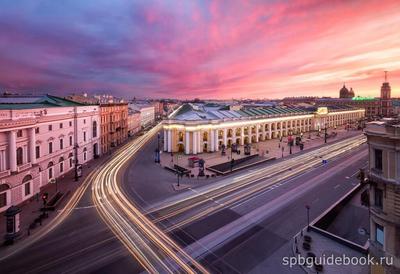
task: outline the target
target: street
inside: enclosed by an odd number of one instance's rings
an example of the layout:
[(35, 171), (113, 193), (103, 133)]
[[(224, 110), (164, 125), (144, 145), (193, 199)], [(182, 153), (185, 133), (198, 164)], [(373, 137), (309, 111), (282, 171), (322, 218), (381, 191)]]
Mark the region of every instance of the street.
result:
[[(224, 241), (223, 246), (217, 248), (210, 253), (202, 253), (199, 262), (212, 272), (228, 270), (244, 273), (251, 270), (264, 272), (265, 267), (279, 267), (278, 263), (270, 264), (274, 260), (278, 262), (281, 255), (286, 254), (289, 250), (288, 242), (295, 233), (305, 225), (304, 206), (310, 200), (312, 204), (311, 217), (315, 217), (349, 189), (354, 178), (336, 189), (332, 196), (331, 185), (336, 186), (338, 180), (355, 173), (365, 160), (365, 155), (354, 162), (354, 158), (365, 149), (361, 148), (357, 153), (348, 153), (344, 156), (336, 155), (336, 159), (323, 166), (308, 168), (296, 175), (294, 166), (299, 166), (297, 160), (278, 162), (287, 165), (292, 164), (294, 169), (283, 179), (278, 167), (272, 177), (263, 181), (258, 180), (250, 185), (251, 194), (243, 195), (244, 188), (238, 188), (227, 196), (223, 196), (222, 199), (237, 197), (229, 207), (211, 211), (207, 215), (194, 218), (196, 212), (186, 212), (187, 216), (192, 217), (191, 222), (168, 234), (186, 249), (188, 255), (193, 256), (187, 247), (195, 241), (201, 239), (267, 203), (273, 203), (276, 209), (256, 224), (247, 227), (246, 231)], [(38, 242), (15, 256), (11, 257), (3, 262), (4, 269), (9, 273), (52, 273), (56, 272), (73, 273), (80, 272), (123, 273), (128, 269), (134, 273), (143, 271), (143, 266), (135, 260), (122, 244), (99, 218), (95, 206), (92, 202), (90, 193), (96, 186), (92, 186), (85, 194), (71, 215), (57, 228)], [(140, 160), (144, 153), (140, 150), (137, 158), (124, 167), (130, 170), (123, 175), (130, 177), (121, 186), (124, 193), (142, 207), (149, 208), (159, 207), (161, 202), (170, 202), (181, 197), (183, 193), (175, 194), (170, 186), (175, 180), (175, 175), (160, 168), (154, 169), (159, 174), (166, 175), (167, 182), (154, 182), (154, 176), (143, 174), (147, 179), (144, 184), (139, 184), (139, 191), (147, 191), (152, 200), (141, 196), (132, 185), (138, 178), (127, 175), (140, 166), (152, 164), (152, 155), (145, 154), (146, 161)], [(327, 170), (331, 177), (319, 176), (312, 189), (306, 187), (304, 192), (299, 192), (298, 188), (310, 184), (310, 180), (320, 173), (321, 169)], [(246, 253), (250, 258), (238, 266), (237, 253), (243, 246), (254, 251)], [(204, 187), (214, 189), (219, 182), (208, 181), (206, 185), (199, 185), (198, 192)], [(332, 172), (336, 164), (344, 159), (351, 164), (343, 168), (336, 167), (336, 172)], [(256, 174), (258, 169), (237, 173), (233, 176), (247, 176), (247, 174)], [(143, 147), (143, 151), (151, 151), (154, 146), (154, 140)], [(258, 243), (264, 241), (268, 243), (269, 249)], [(262, 185), (270, 187), (257, 189), (253, 187)], [(159, 183), (160, 188), (154, 188), (154, 183)], [(267, 168), (271, 174), (275, 169)], [(231, 180), (231, 176), (221, 180)], [(145, 198), (150, 203), (144, 203)], [(169, 257), (164, 254), (161, 258)], [(158, 261), (162, 265), (164, 261)], [(288, 195), (293, 197), (288, 199)]]

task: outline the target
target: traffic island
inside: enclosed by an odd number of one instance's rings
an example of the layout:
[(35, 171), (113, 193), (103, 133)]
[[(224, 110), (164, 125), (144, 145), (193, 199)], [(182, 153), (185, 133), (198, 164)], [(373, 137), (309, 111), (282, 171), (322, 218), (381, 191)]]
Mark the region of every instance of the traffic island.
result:
[(259, 154), (255, 154), (237, 160), (231, 159), (231, 161), (226, 162), (208, 167), (206, 169), (215, 173), (219, 175), (225, 175), (230, 173), (233, 172), (247, 168), (276, 159), (275, 157), (270, 157), (268, 158), (257, 155)]

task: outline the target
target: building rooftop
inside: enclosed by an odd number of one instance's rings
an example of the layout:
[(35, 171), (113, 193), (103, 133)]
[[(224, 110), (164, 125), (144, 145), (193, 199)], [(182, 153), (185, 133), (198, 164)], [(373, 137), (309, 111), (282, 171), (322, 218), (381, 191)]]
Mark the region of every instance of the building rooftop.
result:
[(365, 131), (367, 135), (372, 135), (383, 136), (394, 139), (400, 139), (400, 121), (399, 119), (391, 118), (384, 118), (378, 121), (374, 121), (367, 123)]
[(48, 95), (36, 96), (10, 95), (4, 95), (0, 96), (0, 109), (4, 110), (21, 109), (43, 108), (54, 107), (82, 106), (83, 104), (78, 103), (70, 100), (55, 96), (50, 95), (46, 94)]
[[(316, 107), (286, 106), (257, 106), (259, 107), (251, 106), (245, 106), (240, 109), (230, 110), (229, 105), (203, 104), (188, 103), (181, 106), (181, 108), (170, 116), (170, 119), (188, 121), (211, 120), (243, 118), (276, 117), (298, 115), (303, 115), (312, 114), (316, 112), (318, 108)], [(328, 111), (332, 112), (355, 109), (354, 107), (348, 106), (328, 106)]]

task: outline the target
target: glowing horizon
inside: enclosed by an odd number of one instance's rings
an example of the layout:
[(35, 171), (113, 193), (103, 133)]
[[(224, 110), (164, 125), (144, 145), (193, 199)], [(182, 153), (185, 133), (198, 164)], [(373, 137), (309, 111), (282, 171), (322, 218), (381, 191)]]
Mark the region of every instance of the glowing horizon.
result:
[(0, 91), (50, 93), (57, 95), (74, 92), (102, 93), (107, 92), (127, 98), (138, 97), (163, 98), (169, 97), (182, 99), (201, 98), (227, 99), (234, 98), (280, 98), (290, 96), (328, 96), (337, 97), (344, 82), (355, 91), (356, 96), (379, 96), (385, 70), (389, 71), (388, 80), (392, 88), (392, 97), (400, 97), (400, 6), (397, 1), (315, 1), (311, 0), (286, 2), (276, 1), (138, 1), (72, 0), (61, 3), (49, 0), (41, 1), (6, 1), (0, 3)]

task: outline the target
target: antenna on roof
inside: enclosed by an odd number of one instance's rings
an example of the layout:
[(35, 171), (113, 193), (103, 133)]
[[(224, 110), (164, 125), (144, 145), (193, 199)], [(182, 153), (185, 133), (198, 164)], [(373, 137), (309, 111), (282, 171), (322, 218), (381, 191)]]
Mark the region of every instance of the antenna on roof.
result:
[(385, 75), (385, 84), (387, 81), (387, 72), (389, 71), (384, 71)]

